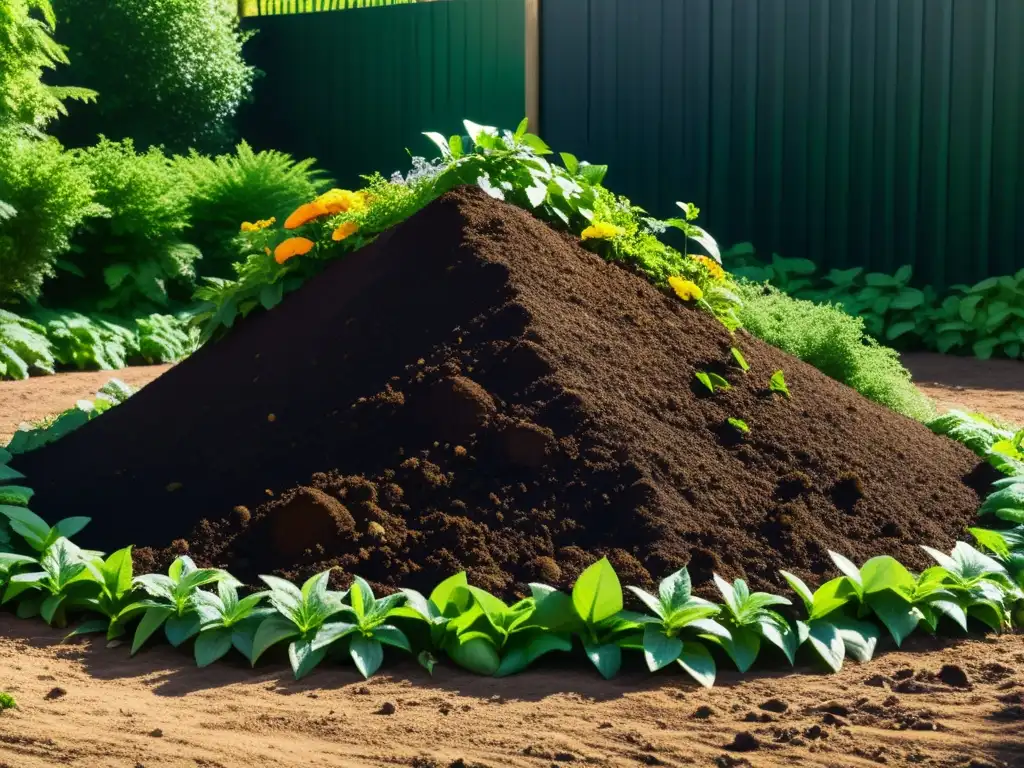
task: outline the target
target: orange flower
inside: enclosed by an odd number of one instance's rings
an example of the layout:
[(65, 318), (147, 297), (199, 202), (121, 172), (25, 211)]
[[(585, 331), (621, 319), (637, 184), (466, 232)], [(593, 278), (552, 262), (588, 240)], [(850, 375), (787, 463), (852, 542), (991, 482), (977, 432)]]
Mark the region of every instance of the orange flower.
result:
[(264, 250), (264, 251), (268, 256), (272, 255), (272, 253), (269, 247), (265, 247)]
[(720, 264), (714, 260), (706, 256), (700, 255), (691, 255), (691, 258), (704, 266), (711, 275), (714, 280), (722, 280), (726, 277), (724, 270)]
[(359, 227), (355, 222), (349, 221), (343, 223), (335, 229), (332, 235), (332, 239), (335, 241), (341, 241), (345, 239), (358, 231)]
[(326, 206), (317, 200), (311, 203), (303, 204), (288, 217), (284, 225), (285, 229), (291, 230), (330, 213)]
[(285, 240), (277, 246), (274, 253), (275, 261), (279, 264), (283, 264), (287, 261), (295, 256), (307, 254), (314, 246), (313, 241), (302, 237), (293, 237)]

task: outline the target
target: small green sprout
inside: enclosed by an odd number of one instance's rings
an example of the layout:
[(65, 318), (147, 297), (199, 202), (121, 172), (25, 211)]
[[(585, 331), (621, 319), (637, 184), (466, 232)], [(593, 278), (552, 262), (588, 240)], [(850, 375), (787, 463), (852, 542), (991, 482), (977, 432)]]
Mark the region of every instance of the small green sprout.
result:
[(745, 358), (738, 348), (732, 346), (731, 353), (736, 362), (743, 371), (745, 373), (749, 371), (750, 367)]
[(17, 708), (17, 704), (13, 696), (6, 692), (0, 692), (0, 712), (5, 710)]
[(783, 371), (779, 370), (772, 375), (769, 386), (771, 391), (782, 394), (787, 398), (791, 398), (791, 394), (786, 383)]
[(729, 425), (733, 427), (739, 431), (745, 434), (750, 433), (750, 428), (748, 424), (744, 421), (740, 419), (736, 418), (729, 418), (727, 421)]
[(727, 391), (732, 388), (728, 381), (719, 375), (714, 373), (709, 373), (702, 371), (695, 372), (695, 376), (712, 394), (717, 390)]

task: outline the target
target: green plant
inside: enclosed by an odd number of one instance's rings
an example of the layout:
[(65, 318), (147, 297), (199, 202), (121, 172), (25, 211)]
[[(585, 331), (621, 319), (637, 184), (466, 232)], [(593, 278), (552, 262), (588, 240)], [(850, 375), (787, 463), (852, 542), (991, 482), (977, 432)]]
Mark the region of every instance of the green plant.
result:
[(39, 130), (59, 114), (66, 114), (64, 99), (74, 99), (85, 101), (94, 100), (96, 93), (82, 88), (53, 86), (42, 83), (43, 72), (69, 63), (64, 49), (51, 38), (57, 20), (49, 0), (0, 0), (0, 128), (19, 124)]
[(738, 287), (743, 303), (738, 315), (745, 329), (755, 336), (803, 360), (829, 376), (855, 389), (866, 397), (909, 417), (925, 422), (934, 417), (934, 407), (930, 400), (915, 387), (895, 351), (882, 346), (865, 334), (863, 321), (848, 315), (834, 306), (816, 304), (792, 298), (772, 287), (746, 283)]
[[(8, 485), (4, 486), (0, 486), (0, 506), (6, 505), (27, 507), (33, 493), (33, 489), (23, 486)], [(1, 448), (0, 455), (4, 452)], [(0, 460), (0, 464), (4, 463)], [(0, 474), (4, 474), (1, 470)]]
[(209, 568), (198, 569), (189, 557), (181, 556), (172, 563), (167, 574), (145, 574), (134, 578), (133, 584), (147, 593), (150, 598), (127, 605), (118, 616), (119, 621), (144, 611), (134, 635), (131, 651), (133, 656), (151, 636), (163, 625), (168, 642), (176, 648), (198, 633), (201, 627), (202, 617), (198, 610), (199, 605), (197, 594), (201, 586), (224, 581), (236, 586), (242, 586), (228, 573), (220, 569)]
[(717, 390), (727, 391), (732, 388), (728, 381), (718, 374), (698, 371), (694, 373), (697, 380), (713, 394)]
[(314, 653), (328, 648), (343, 638), (348, 638), (348, 652), (360, 673), (366, 678), (375, 673), (383, 661), (383, 645), (389, 645), (411, 653), (412, 649), (408, 639), (402, 630), (387, 622), (393, 611), (408, 598), (404, 593), (397, 592), (382, 599), (376, 599), (370, 585), (356, 575), (349, 593), (351, 607), (345, 607), (340, 615), (348, 620), (327, 622), (317, 631), (311, 646)]
[(738, 579), (731, 584), (716, 574), (712, 578), (723, 598), (725, 610), (719, 621), (729, 632), (730, 638), (712, 634), (713, 641), (722, 645), (741, 673), (745, 672), (752, 666), (760, 651), (762, 639), (778, 647), (784, 653), (790, 664), (794, 664), (799, 642), (797, 634), (788, 620), (773, 609), (776, 606), (787, 606), (792, 604), (787, 598), (761, 592), (751, 593), (745, 581)]
[(0, 199), (13, 214), (0, 217), (0, 302), (10, 302), (21, 298), (36, 299), (46, 277), (52, 276), (59, 256), (70, 249), (72, 234), (85, 219), (103, 212), (93, 201), (93, 190), (88, 176), (55, 139), (30, 137), (15, 129), (0, 129)]
[(730, 351), (737, 364), (745, 374), (749, 371), (750, 367), (745, 358), (739, 349), (731, 346)]
[(148, 363), (169, 363), (176, 362), (190, 355), (198, 348), (200, 340), (199, 330), (190, 324), (193, 316), (190, 312), (184, 312), (177, 315), (154, 314), (136, 318), (135, 325), (139, 354)]
[(944, 353), (969, 348), (974, 355), (985, 360), (998, 353), (1012, 359), (1022, 358), (1024, 351), (1024, 268), (1013, 275), (989, 278), (972, 286), (955, 285), (934, 314), (934, 347)]
[(203, 156), (194, 150), (188, 155), (174, 158), (174, 164), (179, 176), (188, 187), (190, 229), (187, 237), (203, 251), (204, 259), (198, 266), (202, 275), (226, 278), (232, 275), (231, 265), (238, 255), (236, 240), (242, 222), (275, 218), (282, 221), (298, 206), (312, 199), (327, 187), (324, 171), (315, 167), (315, 159), (297, 161), (287, 154), (274, 151), (255, 152), (244, 141), (237, 146), (235, 153), (214, 157)]
[(79, 400), (74, 407), (63, 412), (44, 424), (28, 429), (18, 429), (5, 449), (13, 454), (25, 453), (52, 442), (60, 438), (113, 407), (123, 402), (135, 391), (118, 379), (111, 379), (98, 392), (94, 401)]
[(180, 296), (188, 297), (195, 274), (194, 263), (202, 256), (196, 247), (183, 241), (182, 236), (189, 223), (189, 188), (170, 160), (157, 148), (138, 154), (132, 141), (112, 142), (101, 136), (97, 145), (74, 152), (77, 163), (87, 175), (95, 191), (95, 201), (106, 210), (106, 215), (89, 220), (84, 231), (75, 239), (74, 271), (65, 271), (58, 283), (47, 289), (50, 300), (86, 302), (90, 308), (121, 311), (166, 306), (173, 296), (175, 284), (181, 287)]
[(11, 709), (17, 708), (16, 700), (12, 695), (6, 692), (0, 692), (0, 712)]
[(691, 594), (691, 583), (688, 571), (684, 568), (661, 581), (657, 597), (637, 587), (627, 587), (654, 615), (630, 614), (631, 618), (644, 625), (642, 645), (646, 662), (652, 672), (676, 662), (703, 687), (712, 687), (716, 674), (716, 664), (710, 652), (699, 640), (732, 641), (731, 632), (715, 618), (721, 613), (721, 607)]
[(109, 641), (125, 634), (125, 625), (134, 613), (143, 610), (142, 604), (136, 603), (136, 611), (127, 614), (125, 610), (131, 603), (135, 586), (133, 579), (133, 570), (131, 554), (132, 546), (113, 552), (106, 560), (97, 557), (88, 573), (98, 586), (98, 594), (74, 601), (74, 605), (102, 615), (104, 619), (85, 622), (76, 628), (68, 637), (77, 636), (97, 632), (105, 632)]
[(186, 152), (191, 146), (203, 151), (219, 151), (232, 139), (231, 119), (250, 91), (254, 72), (240, 56), (245, 37), (239, 30), (234, 10), (219, 0), (122, 0), (100, 3), (89, 0), (54, 0), (54, 6), (63, 23), (61, 40), (75, 52), (74, 78), (101, 92), (98, 104), (77, 111), (67, 126), (68, 133), (89, 143), (100, 133), (116, 139), (133, 138), (139, 146), (162, 145), (172, 152)]
[(55, 361), (52, 346), (45, 335), (45, 328), (34, 321), (0, 309), (0, 378), (24, 379), (28, 377), (31, 371), (53, 373)]
[(60, 538), (70, 538), (83, 529), (91, 520), (87, 517), (70, 517), (62, 520), (52, 527), (36, 515), (26, 508), (13, 506), (0, 506), (0, 514), (7, 518), (8, 524), (13, 531), (23, 538), (33, 551), (44, 553)]
[(70, 310), (48, 310), (40, 308), (33, 312), (32, 318), (44, 327), (47, 337), (51, 344), (56, 361), (62, 365), (82, 370), (90, 369), (113, 370), (126, 367), (129, 359), (137, 352), (137, 341), (134, 333), (111, 317), (98, 315), (88, 316)]
[(66, 625), (65, 602), (76, 595), (76, 586), (90, 587), (90, 569), (95, 568), (90, 561), (91, 554), (84, 552), (64, 537), (60, 537), (47, 547), (39, 562), (42, 570), (28, 573), (17, 573), (9, 577), (1, 603), (7, 603), (26, 592), (33, 592), (30, 597), (21, 599), (17, 607), (17, 614), (21, 617), (40, 615), (49, 624), (62, 627)]
[(744, 421), (737, 418), (728, 418), (727, 423), (740, 432), (746, 434), (750, 432), (750, 426)]
[(345, 593), (328, 590), (329, 569), (312, 577), (303, 584), (301, 590), (283, 579), (271, 576), (260, 576), (270, 589), (268, 599), (277, 612), (263, 620), (255, 632), (251, 653), (251, 662), (254, 666), (264, 652), (274, 645), (289, 640), (288, 653), (290, 663), (296, 680), (306, 675), (322, 661), (326, 654), (326, 648), (313, 649), (313, 644), (317, 634), (329, 618), (345, 610), (344, 599)]
[[(979, 456), (985, 459), (998, 470), (1009, 476), (1024, 475), (1024, 431), (1015, 431), (997, 423), (980, 414), (971, 414), (958, 410), (951, 410), (946, 413), (928, 422), (927, 426), (936, 434), (945, 435), (963, 444)], [(991, 507), (984, 509), (989, 512)]]
[(233, 647), (249, 660), (253, 659), (253, 643), (256, 631), (264, 619), (271, 615), (272, 609), (259, 605), (269, 593), (265, 591), (255, 592), (240, 599), (236, 585), (229, 580), (219, 580), (217, 594), (199, 590), (196, 594), (197, 611), (200, 618), (200, 627), (194, 650), (196, 663), (200, 667), (205, 667), (221, 658)]
[(784, 395), (788, 400), (792, 397), (785, 380), (784, 372), (780, 370), (773, 373), (769, 383), (769, 387), (770, 391)]

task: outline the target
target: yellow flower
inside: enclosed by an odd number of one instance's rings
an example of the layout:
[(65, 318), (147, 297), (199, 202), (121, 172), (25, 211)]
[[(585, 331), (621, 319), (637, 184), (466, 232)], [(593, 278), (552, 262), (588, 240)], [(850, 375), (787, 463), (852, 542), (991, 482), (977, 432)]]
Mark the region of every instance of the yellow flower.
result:
[(350, 212), (361, 212), (367, 208), (366, 193), (339, 189), (332, 189), (317, 198), (315, 202), (321, 205), (331, 214)]
[(288, 217), (284, 225), (285, 229), (294, 229), (314, 220), (330, 213), (324, 205), (317, 200), (311, 203), (303, 204)]
[(355, 222), (349, 221), (343, 223), (335, 229), (332, 235), (332, 239), (335, 241), (341, 241), (345, 239), (358, 231), (359, 227)]
[(287, 261), (295, 256), (303, 255), (309, 252), (314, 246), (313, 241), (302, 237), (293, 237), (285, 240), (277, 246), (274, 253), (275, 261), (279, 264), (283, 264)]
[(698, 285), (691, 281), (678, 276), (671, 276), (668, 281), (670, 286), (678, 297), (684, 301), (698, 301), (702, 299), (704, 294), (702, 290)]
[(585, 241), (589, 239), (600, 239), (604, 240), (625, 235), (625, 230), (613, 224), (605, 222), (595, 222), (581, 232), (581, 240)]
[(714, 280), (719, 281), (725, 279), (725, 272), (721, 265), (713, 259), (709, 257), (701, 255), (693, 255), (691, 258), (703, 265), (710, 274)]
[(277, 222), (275, 217), (271, 217), (270, 219), (264, 220), (258, 220), (254, 223), (250, 222), (243, 222), (241, 226), (241, 232), (256, 232), (268, 228)]

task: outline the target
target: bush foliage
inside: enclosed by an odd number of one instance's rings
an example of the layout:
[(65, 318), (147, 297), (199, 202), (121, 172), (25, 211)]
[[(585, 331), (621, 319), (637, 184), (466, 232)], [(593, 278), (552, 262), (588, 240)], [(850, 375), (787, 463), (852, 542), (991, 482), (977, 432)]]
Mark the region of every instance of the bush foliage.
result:
[(85, 146), (102, 134), (115, 139), (132, 138), (140, 149), (159, 144), (172, 152), (186, 152), (193, 147), (201, 151), (219, 151), (229, 146), (233, 137), (231, 119), (249, 93), (254, 72), (241, 57), (243, 39), (230, 5), (220, 0), (55, 0), (54, 6), (62, 22), (60, 41), (73, 51), (74, 63), (71, 78), (100, 92), (97, 103), (74, 111), (71, 120), (61, 126), (61, 133), (70, 145)]

